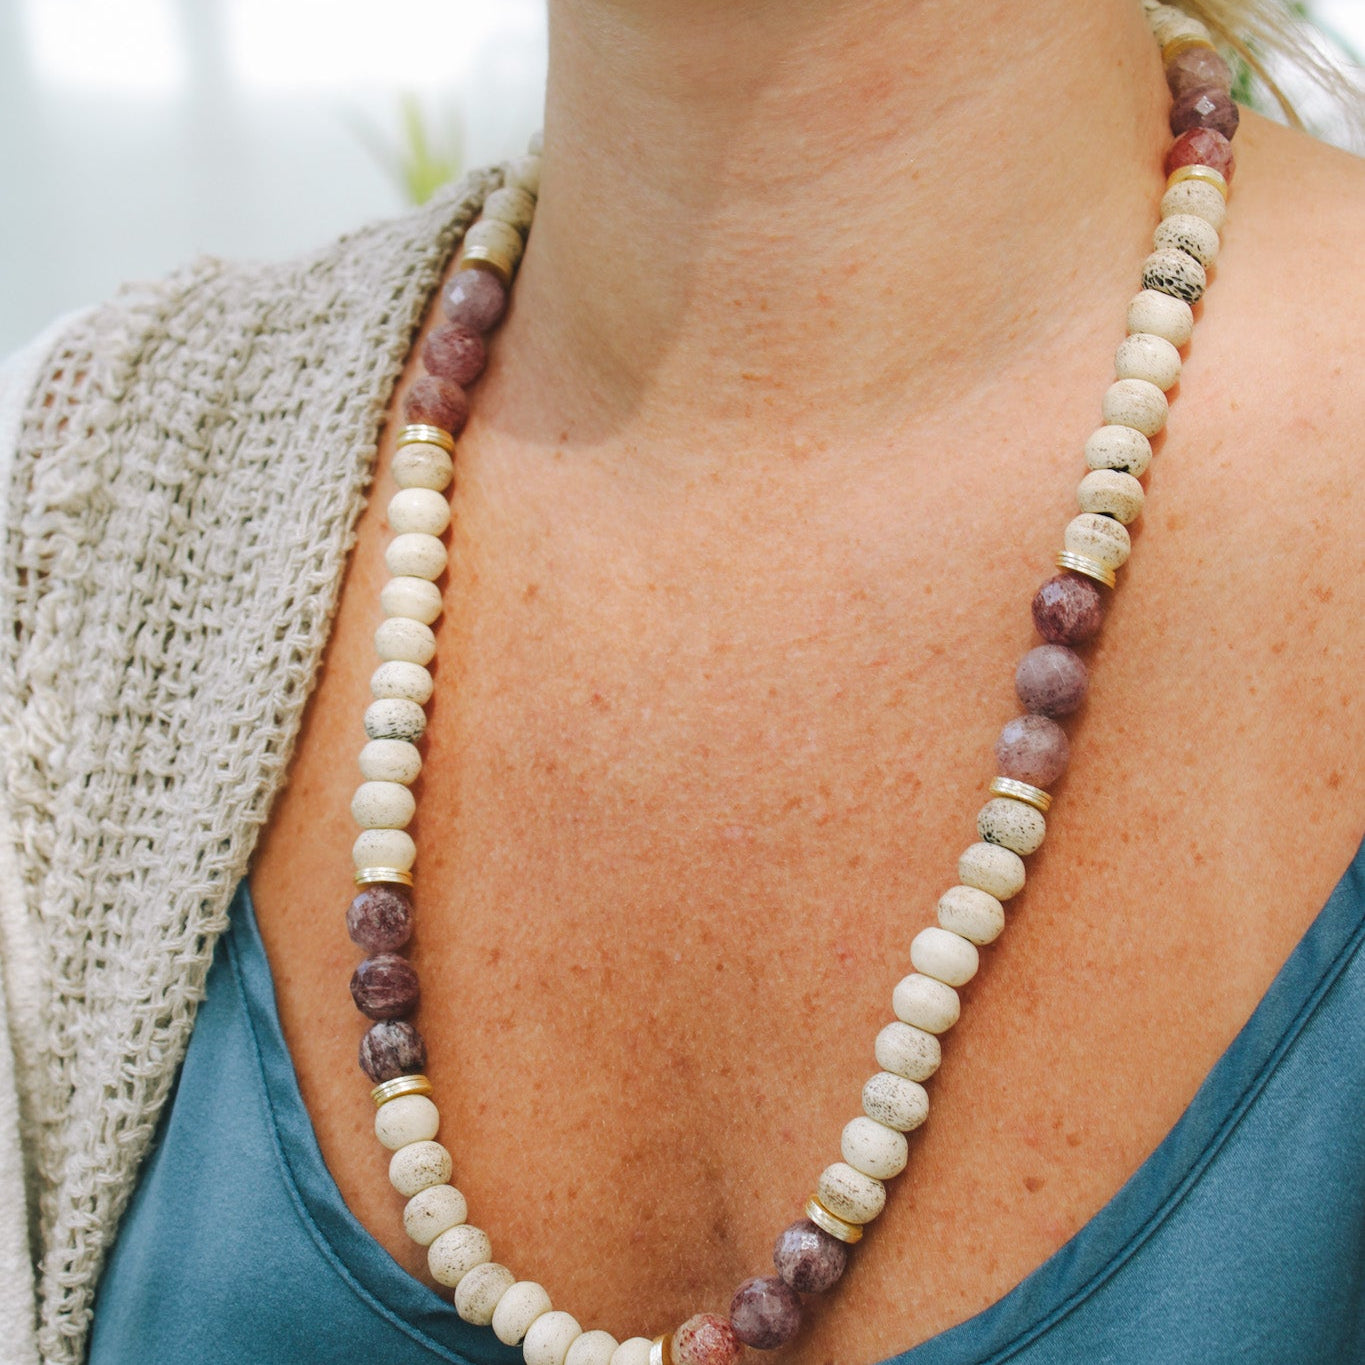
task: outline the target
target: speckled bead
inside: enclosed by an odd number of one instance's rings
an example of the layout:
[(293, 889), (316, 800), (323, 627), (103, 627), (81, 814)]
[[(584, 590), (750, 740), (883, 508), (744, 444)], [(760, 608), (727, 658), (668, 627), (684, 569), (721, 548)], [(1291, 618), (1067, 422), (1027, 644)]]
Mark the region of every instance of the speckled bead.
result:
[(928, 1095), (923, 1086), (894, 1073), (883, 1071), (869, 1078), (862, 1090), (862, 1101), (865, 1114), (879, 1123), (901, 1132), (910, 1131), (924, 1124), (929, 1112)]
[(1088, 672), (1083, 661), (1067, 646), (1048, 643), (1032, 649), (1025, 654), (1016, 668), (1015, 681), (1016, 695), (1028, 711), (1056, 718), (1073, 712), (1083, 703), (1088, 687)]
[(468, 1271), (455, 1288), (454, 1305), (461, 1319), (474, 1325), (486, 1327), (490, 1325), (497, 1305), (503, 1295), (515, 1282), (515, 1276), (508, 1268), (496, 1262), (486, 1261)]
[(974, 944), (957, 934), (938, 926), (930, 926), (920, 931), (911, 942), (911, 961), (916, 971), (955, 988), (963, 986), (975, 976), (979, 966), (979, 955)]
[(523, 251), (523, 240), (520, 233), (506, 223), (494, 219), (484, 218), (474, 223), (466, 232), (463, 241), (464, 248), (476, 247), (488, 249), (507, 259), (514, 267), (520, 261)]
[(1194, 258), (1205, 269), (1215, 265), (1219, 250), (1219, 235), (1203, 218), (1188, 214), (1178, 214), (1164, 218), (1154, 231), (1153, 243), (1155, 251), (1179, 250)]
[(383, 621), (376, 630), (374, 640), (376, 652), (382, 661), (401, 661), (426, 666), (435, 656), (435, 638), (430, 626), (410, 618), (394, 616)]
[(410, 1239), (420, 1246), (430, 1246), (437, 1236), (464, 1222), (467, 1216), (467, 1203), (462, 1193), (447, 1183), (437, 1182), (421, 1188), (413, 1193), (404, 1208), (403, 1217), (404, 1228)]
[(536, 197), (520, 187), (506, 186), (490, 194), (483, 204), (481, 216), (505, 222), (524, 236), (529, 232), (533, 222), (536, 206)]
[[(1092, 432), (1085, 443), (1084, 452), (1087, 465), (1092, 469), (1110, 469), (1128, 473), (1139, 478), (1147, 472), (1153, 458), (1150, 440), (1140, 432), (1130, 427), (1114, 425), (1104, 425)], [(1155, 295), (1164, 298), (1169, 296)]]
[(982, 840), (1007, 848), (1021, 856), (1032, 854), (1042, 845), (1046, 834), (1046, 821), (1043, 813), (1025, 802), (1004, 797), (994, 797), (983, 806), (977, 817), (977, 830)]
[(1131, 541), (1126, 526), (1110, 517), (1091, 513), (1082, 513), (1069, 522), (1064, 534), (1064, 543), (1068, 551), (1085, 556), (1108, 570), (1116, 570), (1126, 562), (1131, 552)]
[(570, 1346), (566, 1355), (564, 1365), (609, 1365), (618, 1347), (618, 1343), (615, 1337), (603, 1330), (594, 1330), (582, 1333)]
[(845, 1125), (841, 1138), (841, 1153), (846, 1163), (861, 1174), (880, 1181), (893, 1178), (904, 1170), (908, 1160), (907, 1141), (901, 1132), (866, 1116), (858, 1116)]
[(401, 446), (395, 454), (391, 470), (393, 481), (401, 488), (424, 488), (439, 492), (445, 490), (453, 480), (454, 466), (450, 454), (440, 446), (424, 442), (416, 442)]
[(1169, 186), (1160, 202), (1160, 212), (1163, 219), (1176, 216), (1187, 215), (1201, 218), (1216, 232), (1221, 233), (1226, 221), (1226, 202), (1222, 193), (1214, 185), (1195, 179), (1186, 179)]
[(1110, 470), (1093, 471), (1083, 478), (1077, 490), (1078, 505), (1083, 512), (1109, 516), (1125, 525), (1129, 525), (1141, 515), (1145, 502), (1145, 493), (1139, 481), (1129, 474)]
[[(412, 1197), (431, 1187), (451, 1188), (445, 1184), (450, 1178), (452, 1171), (452, 1159), (450, 1153), (442, 1144), (428, 1138), (415, 1141), (401, 1146), (394, 1151), (389, 1164), (389, 1177), (391, 1185), (401, 1196)], [(464, 1221), (464, 1213), (447, 1226)], [(429, 1245), (429, 1240), (421, 1245)]]
[(408, 1094), (391, 1100), (377, 1108), (374, 1125), (376, 1137), (387, 1148), (394, 1151), (409, 1144), (434, 1139), (439, 1128), (439, 1112), (431, 1099), (424, 1095)]
[(1105, 603), (1101, 586), (1088, 577), (1070, 573), (1061, 573), (1045, 581), (1035, 594), (1031, 609), (1035, 626), (1046, 641), (1074, 645), (1085, 643), (1097, 635), (1103, 623)]
[(551, 1300), (546, 1290), (537, 1282), (519, 1281), (506, 1289), (495, 1308), (491, 1321), (495, 1335), (506, 1345), (516, 1345), (522, 1340), (536, 1318), (552, 1310)]
[[(960, 856), (958, 862), (958, 877), (963, 884), (986, 892), (1002, 902), (1011, 898), (1023, 889), (1025, 882), (1025, 865), (1019, 855), (1002, 846), (983, 841), (970, 845)], [(1027, 720), (1043, 720), (1043, 717), (1026, 717)]]
[(563, 1365), (570, 1346), (583, 1333), (579, 1323), (568, 1313), (561, 1310), (552, 1310), (536, 1318), (527, 1331), (522, 1344), (524, 1365)]
[(429, 1272), (436, 1282), (449, 1288), (456, 1288), (466, 1274), (476, 1267), (491, 1260), (491, 1242), (486, 1232), (467, 1223), (461, 1223), (438, 1235), (429, 1245), (427, 1258)]
[(475, 269), (458, 271), (446, 287), (442, 297), (442, 307), (446, 319), (480, 333), (489, 333), (501, 320), (506, 308), (507, 292), (501, 281), (489, 271)]
[(672, 1357), (675, 1365), (734, 1365), (743, 1353), (743, 1346), (729, 1322), (715, 1314), (702, 1313), (691, 1317), (674, 1332), (672, 1343)]
[(1227, 91), (1209, 87), (1189, 89), (1173, 101), (1168, 122), (1172, 132), (1176, 137), (1193, 129), (1216, 131), (1229, 140), (1235, 135), (1239, 122), (1239, 109)]
[(389, 698), (373, 701), (366, 709), (364, 716), (365, 733), (370, 740), (391, 739), (414, 743), (423, 736), (426, 725), (426, 714), (422, 706), (404, 699)]
[(1193, 128), (1177, 137), (1168, 151), (1164, 161), (1164, 170), (1168, 177), (1178, 168), (1189, 165), (1207, 166), (1216, 171), (1228, 182), (1232, 179), (1235, 168), (1235, 159), (1230, 141), (1222, 134), (1211, 128)]
[(363, 829), (383, 828), (400, 829), (407, 827), (415, 813), (415, 799), (409, 789), (401, 783), (382, 781), (366, 781), (358, 786), (351, 802), (351, 812), (354, 820)]
[(438, 536), (445, 532), (450, 522), (450, 503), (443, 494), (432, 489), (417, 487), (399, 489), (388, 502), (386, 514), (390, 528), (396, 533), (417, 533)]
[(525, 190), (533, 196), (539, 197), (541, 166), (541, 159), (539, 155), (529, 154), (510, 160), (505, 167), (505, 181), (507, 185)]
[(799, 1329), (801, 1320), (801, 1303), (794, 1290), (779, 1277), (754, 1277), (742, 1282), (733, 1296), (729, 1310), (730, 1325), (741, 1342), (756, 1349), (767, 1350), (775, 1349), (791, 1339)]
[(377, 867), (389, 868), (405, 872), (410, 871), (415, 861), (416, 849), (411, 836), (404, 830), (380, 829), (367, 829), (362, 831), (354, 842), (352, 851), (353, 861), (357, 869)]
[(413, 916), (410, 894), (405, 887), (377, 884), (363, 888), (352, 900), (347, 912), (347, 929), (351, 940), (370, 954), (395, 952), (408, 942), (412, 934)]
[[(362, 961), (354, 971), (350, 984), (351, 995), (358, 1010), (373, 1019), (390, 1019), (406, 1017), (414, 1011), (419, 1001), (420, 991), (417, 974), (405, 957), (395, 954), (379, 954)], [(384, 1105), (378, 1112), (382, 1113), (390, 1106)]]
[(1191, 338), (1193, 327), (1193, 314), (1190, 305), (1183, 300), (1157, 290), (1144, 289), (1137, 294), (1129, 304), (1127, 315), (1127, 329), (1130, 334), (1144, 334), (1158, 336), (1177, 348), (1185, 346)]
[(469, 415), (469, 398), (459, 385), (431, 374), (423, 374), (413, 382), (403, 399), (403, 411), (406, 424), (434, 426), (447, 432), (452, 436), (458, 436), (463, 430)]
[(1179, 40), (1195, 40), (1205, 43), (1210, 42), (1210, 35), (1206, 26), (1176, 6), (1158, 4), (1147, 8), (1147, 21), (1158, 43), (1163, 49)]
[(941, 1046), (937, 1037), (932, 1033), (905, 1023), (898, 1021), (886, 1025), (879, 1032), (874, 1043), (874, 1053), (877, 1063), (883, 1070), (916, 1082), (924, 1081), (936, 1073), (941, 1061)]
[(423, 705), (430, 700), (434, 684), (430, 673), (424, 666), (403, 661), (390, 661), (382, 664), (372, 673), (370, 683), (372, 695), (375, 699), (390, 698), (402, 698)]
[(904, 977), (893, 990), (892, 1003), (893, 1011), (901, 1022), (935, 1035), (944, 1033), (954, 1025), (960, 1017), (960, 1001), (956, 991), (939, 980), (917, 973)]
[[(937, 905), (938, 922), (943, 928), (977, 945), (985, 945), (994, 941), (1005, 928), (1005, 917), (1001, 901), (978, 888), (959, 885), (948, 890), (940, 898)], [(1015, 806), (1023, 803), (1009, 802)]]
[(1202, 297), (1208, 283), (1204, 269), (1195, 258), (1183, 251), (1169, 248), (1153, 252), (1144, 263), (1142, 279), (1144, 287), (1167, 293), (1192, 304)]
[(830, 1289), (842, 1276), (848, 1263), (848, 1248), (845, 1243), (825, 1232), (807, 1219), (801, 1219), (782, 1231), (774, 1245), (773, 1260), (781, 1280), (800, 1293), (822, 1293)]
[(361, 1040), (358, 1053), (360, 1065), (365, 1075), (376, 1085), (401, 1076), (419, 1074), (424, 1071), (427, 1060), (425, 1043), (419, 1031), (407, 1021), (381, 1020), (374, 1023)]
[(442, 540), (435, 536), (418, 533), (407, 533), (394, 536), (385, 549), (385, 563), (396, 579), (409, 578), (433, 580), (440, 576), (446, 568), (448, 553)]
[(1191, 43), (1183, 47), (1165, 62), (1165, 74), (1169, 90), (1173, 99), (1178, 99), (1192, 90), (1209, 88), (1231, 90), (1232, 74), (1226, 62), (1212, 46), (1201, 43)]
[(861, 1225), (873, 1221), (884, 1210), (886, 1195), (885, 1188), (881, 1181), (856, 1170), (845, 1161), (829, 1165), (822, 1173), (817, 1184), (817, 1195), (822, 1205), (831, 1213), (847, 1222)]
[(1061, 777), (1069, 759), (1069, 746), (1065, 733), (1057, 723), (1049, 718), (1030, 714), (1008, 722), (1002, 731), (995, 748), (999, 774), (1046, 790)]
[[(1168, 413), (1168, 403), (1163, 391), (1152, 383), (1139, 379), (1119, 379), (1109, 386), (1102, 401), (1103, 420), (1106, 424), (1128, 426), (1149, 437), (1158, 433), (1165, 425)], [(1200, 269), (1190, 258), (1186, 258), (1195, 269)]]
[(423, 577), (403, 575), (392, 578), (381, 588), (380, 605), (387, 616), (410, 618), (428, 626), (440, 616), (443, 605), (440, 590), (433, 582)]
[(428, 373), (464, 388), (474, 383), (485, 367), (487, 359), (486, 345), (481, 333), (458, 323), (447, 322), (434, 329), (427, 337), (422, 350), (422, 362)]
[(421, 774), (421, 754), (411, 742), (399, 740), (371, 740), (363, 747), (359, 756), (359, 766), (362, 776), (368, 780), (397, 782), (409, 785)]
[(1166, 392), (1178, 381), (1181, 370), (1181, 360), (1177, 348), (1169, 341), (1159, 335), (1139, 332), (1129, 335), (1117, 348), (1115, 358), (1116, 378), (1144, 380)]
[(631, 1337), (622, 1342), (613, 1353), (609, 1365), (650, 1365), (652, 1343), (649, 1338)]

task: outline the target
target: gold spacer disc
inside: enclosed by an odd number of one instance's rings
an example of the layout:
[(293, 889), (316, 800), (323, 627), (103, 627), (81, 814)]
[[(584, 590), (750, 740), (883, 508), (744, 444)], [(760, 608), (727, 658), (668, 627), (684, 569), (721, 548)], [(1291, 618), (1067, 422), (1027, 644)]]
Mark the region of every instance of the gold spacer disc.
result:
[(851, 1245), (859, 1241), (864, 1234), (861, 1226), (847, 1221), (831, 1213), (819, 1200), (817, 1196), (811, 1195), (804, 1210), (806, 1217), (824, 1231), (841, 1241)]
[(650, 1365), (673, 1365), (672, 1340), (672, 1333), (664, 1333), (654, 1338), (651, 1344), (650, 1355)]
[(469, 245), (463, 248), (459, 268), (466, 269), (474, 268), (488, 270), (500, 279), (505, 288), (510, 288), (515, 272), (514, 264), (507, 255), (491, 247), (479, 245)]
[(1112, 589), (1116, 583), (1116, 577), (1113, 571), (1086, 556), (1064, 549), (1058, 553), (1055, 563), (1059, 568), (1080, 573), (1091, 578)]
[(1193, 34), (1182, 34), (1172, 39), (1162, 46), (1161, 52), (1163, 64), (1168, 63), (1181, 52), (1192, 47), (1202, 47), (1217, 51), (1214, 43), (1209, 39)]
[(1017, 780), (1002, 776), (998, 776), (991, 782), (990, 791), (993, 796), (1003, 797), (1018, 800), (1035, 808), (1041, 813), (1046, 814), (1052, 803), (1052, 796), (1045, 790)]
[(1195, 164), (1178, 167), (1169, 174), (1167, 184), (1168, 188), (1187, 180), (1194, 180), (1209, 184), (1218, 190), (1226, 202), (1229, 192), (1227, 179), (1213, 167)]
[(355, 884), (361, 886), (376, 884), (395, 884), (409, 887), (413, 887), (413, 877), (410, 872), (395, 868), (377, 867), (366, 867), (356, 871), (354, 878)]
[(425, 1075), (410, 1075), (398, 1077), (375, 1086), (371, 1092), (371, 1097), (377, 1108), (394, 1099), (408, 1095), (417, 1095), (430, 1096), (433, 1092), (433, 1087)]
[(425, 443), (437, 445), (452, 455), (455, 450), (455, 442), (453, 436), (443, 429), (432, 425), (420, 424), (411, 424), (403, 427), (398, 434), (396, 445), (400, 448), (408, 444)]

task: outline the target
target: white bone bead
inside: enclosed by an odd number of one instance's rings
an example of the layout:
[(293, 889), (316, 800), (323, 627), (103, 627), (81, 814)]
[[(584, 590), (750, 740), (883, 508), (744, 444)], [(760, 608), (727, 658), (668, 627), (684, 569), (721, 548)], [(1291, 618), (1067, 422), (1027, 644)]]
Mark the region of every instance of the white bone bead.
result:
[(886, 1194), (884, 1185), (878, 1179), (866, 1175), (844, 1162), (831, 1164), (822, 1172), (817, 1185), (817, 1196), (827, 1210), (845, 1221), (861, 1225), (873, 1221), (884, 1210)]
[(415, 844), (405, 830), (385, 829), (367, 829), (362, 831), (353, 844), (353, 861), (357, 869), (376, 867), (390, 868), (402, 871), (410, 871), (415, 861)]
[(505, 222), (524, 236), (528, 233), (533, 221), (536, 207), (536, 199), (534, 195), (517, 186), (507, 186), (491, 193), (484, 202), (481, 216)]
[(1194, 38), (1206, 43), (1211, 43), (1211, 36), (1207, 27), (1180, 8), (1160, 3), (1147, 9), (1147, 21), (1158, 43), (1164, 47), (1177, 38)]
[(491, 1322), (495, 1334), (505, 1345), (515, 1345), (520, 1342), (536, 1319), (552, 1309), (551, 1300), (546, 1290), (536, 1282), (518, 1281), (505, 1291), (497, 1304)]
[(888, 1024), (881, 1029), (875, 1041), (874, 1052), (878, 1065), (885, 1071), (915, 1082), (926, 1080), (937, 1071), (941, 1060), (941, 1045), (935, 1034), (899, 1021)]
[(977, 818), (977, 830), (982, 840), (1002, 846), (1022, 856), (1032, 854), (1043, 844), (1046, 832), (1046, 822), (1043, 813), (1025, 802), (1009, 798), (998, 797), (990, 799), (981, 809)]
[(389, 1165), (389, 1182), (400, 1195), (411, 1197), (430, 1187), (440, 1186), (450, 1179), (452, 1171), (452, 1157), (443, 1145), (430, 1139), (421, 1139), (395, 1149)]
[(407, 617), (393, 616), (383, 621), (376, 630), (374, 640), (376, 651), (381, 660), (409, 662), (425, 666), (435, 657), (435, 637), (429, 625)]
[(507, 162), (505, 169), (505, 181), (507, 185), (525, 190), (534, 197), (538, 197), (539, 191), (541, 167), (541, 157), (535, 154), (529, 154)]
[(530, 135), (527, 145), (527, 152), (532, 155), (538, 156), (542, 155), (544, 138), (543, 129), (538, 129)]
[(1144, 262), (1142, 278), (1143, 287), (1167, 293), (1192, 304), (1201, 297), (1207, 286), (1207, 278), (1203, 267), (1194, 257), (1179, 249), (1170, 248), (1153, 252)]
[(609, 1365), (618, 1347), (617, 1340), (609, 1332), (599, 1330), (585, 1332), (572, 1343), (565, 1358), (565, 1365)]
[(917, 1128), (926, 1120), (929, 1110), (929, 1102), (927, 1092), (922, 1085), (896, 1074), (884, 1071), (870, 1077), (863, 1087), (862, 1100), (865, 1113), (872, 1119), (888, 1127), (904, 1132)]
[(448, 555), (444, 543), (436, 536), (418, 533), (406, 533), (396, 536), (388, 545), (385, 552), (386, 565), (395, 577), (410, 577), (433, 581), (445, 571)]
[(1136, 379), (1120, 379), (1110, 385), (1104, 396), (1102, 410), (1105, 423), (1131, 427), (1149, 437), (1158, 433), (1165, 425), (1169, 408), (1165, 394), (1161, 389), (1147, 381)]
[(357, 788), (351, 804), (351, 812), (354, 820), (362, 829), (404, 829), (415, 814), (415, 799), (409, 789), (400, 783), (383, 781), (366, 781)]
[(371, 675), (371, 692), (376, 699), (389, 698), (401, 698), (423, 705), (430, 699), (433, 689), (431, 674), (424, 666), (404, 661), (390, 661), (381, 664)]
[(454, 466), (450, 454), (440, 446), (424, 442), (414, 442), (400, 447), (395, 455), (392, 467), (392, 476), (400, 488), (422, 488), (440, 492), (448, 487), (453, 478)]
[(1116, 348), (1115, 369), (1118, 379), (1141, 379), (1153, 384), (1164, 391), (1168, 390), (1178, 381), (1181, 370), (1180, 354), (1173, 344), (1159, 335), (1141, 332), (1131, 334)]
[(1187, 179), (1170, 186), (1165, 192), (1160, 202), (1160, 212), (1163, 219), (1178, 215), (1186, 214), (1202, 218), (1217, 232), (1221, 232), (1226, 222), (1226, 202), (1223, 195), (1213, 184), (1193, 179)]
[(1141, 333), (1159, 336), (1178, 348), (1185, 346), (1191, 338), (1193, 327), (1193, 314), (1190, 305), (1183, 300), (1153, 289), (1143, 289), (1130, 302), (1127, 315), (1127, 329), (1130, 334)]
[(436, 1237), (428, 1248), (428, 1269), (434, 1279), (446, 1287), (455, 1288), (466, 1274), (477, 1266), (491, 1261), (491, 1242), (486, 1232), (465, 1222), (450, 1228)]
[(1078, 485), (1077, 496), (1078, 505), (1083, 512), (1106, 515), (1128, 526), (1141, 515), (1145, 501), (1145, 494), (1139, 480), (1128, 474), (1109, 469), (1089, 472)]
[(521, 258), (524, 249), (522, 236), (517, 230), (504, 222), (489, 218), (480, 218), (466, 232), (462, 241), (465, 247), (487, 248), (506, 258), (515, 266)]
[(955, 990), (934, 978), (916, 973), (903, 978), (893, 990), (892, 1007), (899, 1021), (932, 1034), (942, 1034), (954, 1025), (960, 1016), (960, 1001)]
[(430, 1097), (409, 1093), (382, 1104), (376, 1113), (374, 1126), (376, 1137), (387, 1149), (396, 1150), (406, 1145), (434, 1138), (439, 1128), (439, 1112)]
[(1007, 900), (1022, 890), (1025, 883), (1025, 868), (1021, 858), (1009, 849), (986, 842), (980, 842), (970, 846), (959, 856), (958, 867), (959, 880), (966, 885), (985, 891), (1001, 901)]
[(911, 961), (917, 971), (955, 988), (964, 985), (974, 977), (979, 967), (979, 954), (974, 944), (957, 934), (937, 926), (931, 926), (920, 931), (911, 942)]
[(869, 1117), (858, 1116), (845, 1125), (841, 1139), (841, 1152), (846, 1163), (859, 1173), (877, 1180), (891, 1179), (903, 1171), (908, 1159), (908, 1144), (902, 1133)]
[(462, 1319), (474, 1325), (486, 1327), (491, 1323), (494, 1311), (503, 1294), (515, 1283), (515, 1276), (508, 1268), (498, 1263), (489, 1261), (473, 1268), (463, 1277), (455, 1290), (454, 1303), (457, 1312)]
[(398, 698), (387, 698), (373, 701), (364, 712), (364, 726), (367, 737), (371, 740), (382, 739), (395, 739), (413, 743), (423, 735), (426, 725), (426, 714), (422, 707), (414, 702)]
[(650, 1365), (652, 1342), (649, 1338), (633, 1337), (622, 1342), (613, 1353), (609, 1365)]
[(943, 928), (978, 945), (988, 944), (994, 941), (1004, 929), (1006, 921), (1001, 902), (989, 893), (967, 886), (956, 886), (945, 892), (938, 902), (937, 911), (939, 923)]
[(399, 576), (390, 579), (381, 590), (380, 597), (381, 608), (387, 616), (410, 618), (428, 626), (441, 615), (442, 605), (440, 589), (430, 580), (415, 576)]
[(553, 1310), (538, 1317), (527, 1330), (522, 1346), (525, 1365), (563, 1365), (569, 1348), (582, 1333), (580, 1325), (568, 1312)]
[(359, 758), (359, 765), (362, 776), (368, 780), (398, 782), (406, 785), (415, 781), (421, 770), (421, 756), (415, 745), (403, 740), (382, 739), (369, 741), (362, 749)]
[(1064, 542), (1066, 549), (1085, 556), (1111, 570), (1121, 567), (1128, 559), (1131, 549), (1130, 537), (1125, 527), (1112, 518), (1092, 513), (1081, 513), (1068, 524), (1064, 533)]
[(1153, 244), (1156, 251), (1177, 250), (1185, 252), (1206, 269), (1216, 263), (1220, 245), (1218, 232), (1204, 218), (1191, 214), (1176, 214), (1164, 218), (1155, 230)]
[(412, 487), (401, 490), (390, 499), (387, 509), (387, 520), (394, 533), (417, 533), (439, 536), (449, 527), (451, 514), (449, 500), (439, 491), (422, 487)]
[(1152, 455), (1151, 443), (1146, 436), (1129, 426), (1105, 425), (1096, 429), (1085, 442), (1085, 458), (1090, 469), (1115, 469), (1141, 477), (1150, 466)]
[(404, 1228), (411, 1240), (422, 1246), (429, 1246), (437, 1236), (464, 1222), (467, 1216), (467, 1203), (461, 1192), (447, 1183), (437, 1183), (416, 1192), (408, 1201), (403, 1212)]

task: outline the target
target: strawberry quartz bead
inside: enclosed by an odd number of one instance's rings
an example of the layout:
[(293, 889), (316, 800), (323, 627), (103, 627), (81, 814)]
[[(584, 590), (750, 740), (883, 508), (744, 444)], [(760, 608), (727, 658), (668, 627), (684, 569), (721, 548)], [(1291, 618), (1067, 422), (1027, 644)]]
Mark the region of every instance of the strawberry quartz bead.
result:
[(507, 292), (500, 280), (490, 271), (475, 269), (461, 270), (452, 278), (443, 295), (443, 310), (448, 322), (459, 324), (479, 333), (487, 333), (497, 325), (506, 310)]
[(702, 1313), (688, 1319), (674, 1333), (672, 1343), (672, 1358), (675, 1365), (733, 1365), (743, 1354), (743, 1345), (730, 1323), (717, 1315)]
[(1165, 75), (1172, 98), (1177, 100), (1193, 90), (1214, 89), (1229, 91), (1232, 83), (1232, 73), (1226, 62), (1214, 49), (1200, 44), (1194, 44), (1180, 50), (1165, 66)]
[(799, 1328), (801, 1319), (801, 1304), (796, 1292), (781, 1279), (774, 1277), (757, 1277), (744, 1281), (735, 1293), (730, 1306), (730, 1324), (741, 1342), (756, 1349), (769, 1350), (780, 1346), (792, 1338)]
[(841, 1278), (847, 1266), (848, 1246), (806, 1219), (802, 1219), (785, 1229), (778, 1237), (773, 1254), (774, 1264), (782, 1280), (793, 1289), (802, 1293), (818, 1293), (827, 1291)]
[(1048, 643), (1030, 650), (1019, 663), (1015, 677), (1016, 692), (1023, 705), (1032, 713), (1054, 718), (1074, 712), (1083, 701), (1088, 687), (1088, 674), (1084, 662), (1070, 649), (1062, 645)]
[(1207, 88), (1195, 88), (1174, 101), (1170, 114), (1170, 126), (1173, 134), (1179, 135), (1194, 129), (1209, 129), (1217, 132), (1230, 141), (1239, 124), (1239, 108), (1226, 91)]
[(1188, 165), (1205, 165), (1217, 171), (1229, 182), (1235, 168), (1235, 160), (1229, 139), (1212, 128), (1193, 128), (1180, 134), (1170, 148), (1165, 159), (1164, 170), (1168, 176), (1178, 168)]
[(359, 1048), (359, 1060), (362, 1070), (373, 1083), (379, 1084), (400, 1076), (418, 1074), (425, 1070), (427, 1058), (424, 1040), (416, 1028), (405, 1021), (381, 1020), (372, 1025), (362, 1039)]
[(405, 889), (397, 886), (380, 884), (367, 887), (354, 898), (347, 912), (347, 927), (350, 938), (368, 953), (392, 953), (406, 944), (411, 936), (413, 918), (411, 900)]
[(1032, 616), (1036, 627), (1045, 640), (1053, 644), (1072, 645), (1083, 643), (1093, 638), (1099, 631), (1103, 621), (1104, 601), (1101, 588), (1093, 579), (1064, 572), (1044, 582), (1033, 599)]
[(405, 958), (394, 954), (380, 954), (360, 962), (352, 977), (350, 987), (354, 1003), (361, 1012), (373, 1019), (397, 1019), (409, 1014), (416, 1008), (420, 993), (417, 974)]
[(1069, 759), (1069, 744), (1065, 733), (1057, 723), (1045, 716), (1029, 714), (1011, 721), (1004, 727), (995, 748), (999, 774), (1046, 790), (1062, 776)]
[(456, 437), (463, 430), (469, 414), (468, 397), (458, 385), (427, 373), (417, 379), (406, 395), (404, 401), (405, 422), (435, 426)]
[(472, 384), (482, 372), (486, 363), (486, 347), (482, 336), (476, 331), (457, 323), (447, 323), (437, 327), (428, 337), (422, 350), (422, 361), (429, 374), (463, 387)]

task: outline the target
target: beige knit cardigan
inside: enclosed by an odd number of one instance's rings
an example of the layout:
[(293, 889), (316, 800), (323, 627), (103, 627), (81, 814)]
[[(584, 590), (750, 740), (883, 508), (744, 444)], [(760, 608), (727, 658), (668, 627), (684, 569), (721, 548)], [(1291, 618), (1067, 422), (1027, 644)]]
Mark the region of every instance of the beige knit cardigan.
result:
[(0, 379), (0, 501), (4, 530), (0, 583), (0, 1089), (0, 1360), (21, 1365), (84, 1359), (98, 1279), (183, 1054), (231, 896), (280, 787), (326, 639), (391, 391), (436, 283), (459, 236), (501, 174), (474, 172), (420, 212), (364, 230), (296, 263), (244, 267), (206, 259), (162, 284), (135, 288), (68, 325)]

